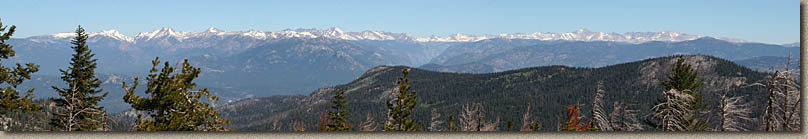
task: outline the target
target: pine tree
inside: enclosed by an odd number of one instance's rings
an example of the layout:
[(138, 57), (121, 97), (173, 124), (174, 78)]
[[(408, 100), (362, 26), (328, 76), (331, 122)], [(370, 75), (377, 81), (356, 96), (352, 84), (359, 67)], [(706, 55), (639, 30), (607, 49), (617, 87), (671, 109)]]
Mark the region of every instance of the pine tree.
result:
[(123, 98), (125, 102), (131, 104), (132, 108), (139, 111), (144, 111), (149, 114), (147, 116), (139, 115), (135, 123), (137, 131), (230, 131), (222, 126), (229, 124), (229, 121), (219, 117), (218, 114), (208, 102), (213, 103), (218, 102), (218, 97), (214, 96), (205, 88), (196, 90), (190, 90), (197, 86), (193, 81), (200, 74), (200, 69), (191, 66), (186, 58), (183, 63), (178, 72), (166, 62), (158, 74), (157, 66), (160, 64), (159, 57), (152, 61), (153, 65), (147, 78), (147, 84), (145, 94), (150, 97), (143, 97), (135, 95), (135, 91), (138, 84), (138, 78), (136, 77), (132, 87), (130, 87), (123, 83), (123, 87), (126, 92)]
[(335, 111), (333, 112), (328, 112), (328, 117), (329, 121), (327, 124), (327, 126), (324, 131), (349, 131), (353, 129), (353, 126), (352, 126), (345, 120), (350, 118), (347, 111), (345, 110), (347, 106), (345, 98), (346, 97), (342, 95), (346, 92), (342, 91), (337, 91), (334, 96), (334, 100), (332, 102), (333, 104), (331, 108)]
[[(0, 119), (4, 123), (8, 123), (13, 122), (6, 118), (6, 114), (12, 111), (18, 110), (30, 112), (39, 110), (40, 106), (33, 102), (33, 88), (26, 91), (23, 96), (19, 96), (19, 91), (15, 88), (25, 80), (27, 80), (31, 78), (30, 74), (38, 71), (39, 64), (38, 66), (33, 63), (28, 63), (24, 66), (16, 62), (16, 68), (11, 68), (0, 65), (0, 84), (6, 83), (11, 86), (0, 88)], [(4, 58), (5, 60), (16, 55), (12, 45), (5, 43), (14, 33), (17, 27), (13, 25), (11, 27), (3, 26), (2, 21), (0, 21), (0, 64)], [(0, 131), (6, 131), (8, 128), (2, 128)], [(9, 126), (3, 123), (3, 127), (7, 127)]]
[(449, 114), (448, 117), (447, 130), (450, 131), (459, 131), (459, 126), (458, 128), (454, 121), (455, 119), (453, 114)]
[(686, 125), (686, 131), (702, 131), (706, 130), (709, 125), (708, 119), (700, 119), (699, 113), (707, 108), (709, 104), (702, 101), (704, 95), (698, 91), (702, 84), (703, 86), (703, 80), (698, 79), (698, 74), (692, 67), (690, 64), (685, 64), (684, 56), (679, 56), (675, 64), (671, 68), (671, 74), (668, 78), (668, 80), (660, 80), (661, 84), (668, 90), (674, 89), (679, 91), (687, 93), (694, 98), (689, 102), (687, 102), (687, 107), (694, 113), (689, 115), (692, 116), (686, 119), (682, 124)]
[(97, 104), (109, 93), (105, 92), (101, 95), (96, 95), (104, 91), (100, 88), (101, 82), (95, 75), (94, 71), (97, 59), (93, 59), (94, 55), (86, 43), (88, 36), (80, 25), (76, 31), (76, 36), (71, 42), (74, 46), (70, 47), (76, 52), (72, 56), (69, 68), (64, 70), (60, 69), (63, 81), (67, 82), (68, 87), (64, 88), (52, 87), (62, 98), (53, 99), (62, 110), (55, 113), (52, 121), (52, 125), (65, 131), (90, 131), (99, 130), (102, 126), (103, 122), (102, 117), (105, 113), (102, 107)]
[(384, 131), (417, 131), (421, 129), (419, 124), (416, 120), (408, 118), (417, 104), (417, 94), (415, 91), (409, 92), (410, 86), (406, 84), (410, 82), (410, 80), (407, 76), (411, 70), (409, 68), (405, 68), (402, 72), (404, 77), (399, 78), (398, 83), (399, 91), (397, 95), (391, 100), (387, 102), (388, 112), (387, 116), (387, 120), (384, 124)]

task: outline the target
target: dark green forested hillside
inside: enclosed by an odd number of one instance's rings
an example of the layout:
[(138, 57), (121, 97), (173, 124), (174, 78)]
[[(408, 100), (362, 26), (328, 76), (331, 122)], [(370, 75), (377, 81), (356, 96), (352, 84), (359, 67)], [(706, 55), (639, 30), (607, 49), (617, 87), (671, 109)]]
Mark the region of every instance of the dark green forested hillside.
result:
[[(658, 80), (666, 78), (670, 71), (670, 66), (675, 63), (675, 57), (669, 56), (597, 68), (577, 68), (561, 66), (552, 66), (528, 68), (487, 74), (464, 74), (436, 72), (418, 69), (414, 69), (410, 74), (412, 90), (418, 92), (418, 104), (414, 112), (414, 118), (421, 122), (423, 128), (428, 127), (430, 112), (433, 108), (443, 116), (439, 119), (446, 121), (446, 116), (451, 114), (457, 117), (463, 104), (482, 103), (486, 111), (485, 118), (491, 120), (500, 117), (502, 122), (498, 125), (500, 130), (506, 130), (506, 121), (513, 121), (514, 128), (518, 129), (522, 124), (522, 115), (530, 103), (531, 107), (531, 118), (540, 120), (544, 131), (556, 130), (565, 105), (581, 104), (583, 115), (588, 117), (596, 88), (596, 82), (603, 81), (605, 93), (605, 111), (610, 112), (614, 102), (634, 104), (629, 108), (641, 110), (641, 116), (647, 116), (652, 106), (660, 99), (663, 88)], [(317, 90), (308, 96), (281, 96), (247, 99), (218, 107), (217, 111), (232, 122), (229, 126), (239, 131), (267, 131), (278, 125), (283, 131), (288, 131), (292, 121), (304, 121), (309, 132), (315, 130), (321, 114), (330, 107), (333, 92), (344, 89), (351, 117), (348, 121), (356, 126), (370, 113), (375, 119), (377, 124), (382, 122), (386, 113), (385, 101), (389, 100), (391, 93), (396, 86), (395, 82), (405, 67), (380, 66), (371, 69), (361, 76), (347, 84)], [(747, 100), (762, 101), (754, 104), (752, 118), (761, 115), (762, 103), (765, 94), (762, 89), (751, 87), (738, 87), (744, 84), (750, 84), (764, 78), (764, 73), (754, 71), (726, 60), (708, 56), (685, 56), (686, 63), (693, 64), (704, 84), (701, 89), (704, 93), (706, 100), (714, 104), (718, 96), (716, 92), (730, 92), (736, 95), (748, 95)]]

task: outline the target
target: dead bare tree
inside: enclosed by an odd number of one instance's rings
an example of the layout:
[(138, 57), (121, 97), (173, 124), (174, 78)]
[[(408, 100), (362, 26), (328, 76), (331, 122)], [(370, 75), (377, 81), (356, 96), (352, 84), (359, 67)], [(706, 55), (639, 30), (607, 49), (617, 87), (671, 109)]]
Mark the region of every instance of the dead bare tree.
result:
[(431, 112), (430, 127), (429, 125), (428, 131), (442, 131), (444, 130), (443, 127), (439, 126), (442, 125), (444, 122), (440, 120), (439, 121), (440, 115), (434, 107)]
[(294, 122), (293, 120), (291, 124), (290, 122), (290, 127), (292, 131), (305, 131), (306, 128), (305, 123), (304, 121), (299, 121), (295, 120)]
[(274, 119), (276, 120), (273, 120), (272, 124), (272, 128), (269, 130), (275, 131), (279, 131), (281, 130), (281, 126), (283, 125), (280, 124), (278, 119)]
[(375, 131), (377, 130), (377, 126), (375, 121), (371, 114), (369, 113), (367, 113), (366, 119), (362, 122), (360, 127), (360, 131)]
[(98, 122), (100, 119), (85, 118), (81, 118), (78, 116), (85, 114), (100, 114), (105, 112), (99, 107), (87, 107), (81, 108), (81, 106), (85, 105), (83, 101), (75, 97), (78, 94), (77, 89), (79, 88), (75, 84), (70, 91), (71, 94), (69, 99), (58, 102), (60, 106), (63, 106), (64, 112), (57, 113), (57, 115), (62, 115), (64, 116), (57, 117), (54, 122), (64, 128), (63, 131), (73, 131), (79, 128), (80, 124), (84, 122)]
[(520, 131), (539, 131), (541, 128), (541, 123), (539, 120), (533, 121), (530, 120), (530, 111), (531, 107), (530, 104), (528, 104), (527, 109), (524, 115), (523, 116), (522, 122), (522, 126), (520, 129)]
[(481, 103), (473, 103), (468, 105), (463, 105), (461, 110), (462, 110), (459, 118), (461, 127), (461, 131), (480, 131), (481, 126), (482, 127), (485, 115), (485, 111)]
[(615, 102), (613, 105), (614, 109), (609, 115), (611, 124), (614, 131), (636, 131), (643, 130), (643, 128), (638, 117), (639, 110), (628, 109), (627, 104), (619, 102)]
[(479, 131), (495, 131), (499, 130), (497, 128), (499, 124), (500, 120), (500, 117), (497, 117), (496, 120), (492, 121), (493, 122), (484, 123), (479, 129)]
[(750, 104), (742, 102), (744, 96), (731, 97), (727, 96), (727, 93), (722, 93), (719, 108), (719, 115), (721, 119), (719, 131), (745, 131), (749, 130), (743, 124), (744, 121), (750, 121), (752, 120), (750, 116), (751, 112)]
[(613, 131), (611, 123), (606, 115), (605, 111), (603, 110), (602, 105), (603, 97), (605, 96), (605, 92), (602, 88), (603, 84), (603, 82), (598, 82), (595, 97), (593, 101), (592, 117), (593, 117), (594, 122), (596, 122), (598, 127), (601, 131)]
[(695, 98), (687, 93), (686, 92), (690, 90), (679, 91), (675, 89), (671, 89), (671, 90), (663, 92), (663, 101), (652, 108), (655, 113), (653, 115), (661, 121), (660, 123), (663, 131), (686, 131), (688, 125), (685, 124), (686, 119), (691, 116), (693, 109), (688, 108), (687, 104)]
[(767, 131), (800, 131), (801, 123), (800, 115), (799, 114), (801, 109), (800, 84), (796, 81), (797, 77), (795, 70), (790, 68), (792, 61), (789, 55), (788, 62), (785, 66), (785, 70), (781, 71), (772, 68), (773, 73), (766, 80), (749, 85), (750, 86), (758, 86), (765, 87), (769, 96), (765, 109), (764, 114), (761, 118), (761, 129)]

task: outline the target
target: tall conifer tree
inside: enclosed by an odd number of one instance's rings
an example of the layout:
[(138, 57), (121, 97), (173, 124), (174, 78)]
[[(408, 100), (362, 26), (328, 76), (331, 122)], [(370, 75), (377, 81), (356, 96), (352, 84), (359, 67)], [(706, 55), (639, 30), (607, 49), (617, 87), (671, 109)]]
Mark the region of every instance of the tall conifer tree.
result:
[(98, 130), (103, 123), (102, 117), (104, 113), (103, 107), (99, 106), (97, 103), (109, 94), (105, 92), (101, 95), (96, 95), (104, 91), (100, 88), (101, 82), (95, 75), (94, 71), (97, 59), (93, 59), (94, 55), (86, 43), (88, 36), (80, 25), (76, 30), (76, 35), (71, 42), (74, 46), (70, 47), (76, 52), (72, 56), (69, 68), (60, 71), (62, 75), (61, 79), (67, 83), (68, 87), (64, 88), (53, 87), (61, 97), (53, 100), (63, 109), (55, 113), (52, 123), (56, 127), (65, 131), (89, 131)]
[(344, 94), (346, 92), (342, 91), (336, 91), (332, 102), (333, 104), (331, 108), (335, 111), (331, 112), (329, 110), (328, 115), (329, 123), (328, 123), (325, 131), (349, 131), (353, 129), (353, 126), (348, 123), (347, 121), (350, 117), (348, 114), (347, 110), (345, 110), (347, 106)]
[[(26, 63), (24, 66), (16, 62), (16, 68), (6, 67), (0, 64), (0, 84), (9, 84), (10, 86), (0, 89), (0, 114), (4, 114), (7, 112), (14, 110), (35, 111), (39, 109), (39, 106), (32, 102), (33, 97), (32, 93), (34, 90), (33, 88), (26, 91), (23, 96), (19, 96), (19, 91), (15, 88), (25, 80), (27, 80), (31, 78), (30, 74), (38, 71), (39, 64), (38, 66), (33, 63)], [(7, 59), (16, 55), (12, 45), (5, 43), (14, 33), (17, 27), (13, 25), (10, 27), (4, 26), (0, 20), (0, 62), (1, 64), (3, 59)]]
[(416, 120), (408, 118), (417, 104), (417, 95), (415, 91), (409, 92), (410, 86), (406, 84), (410, 82), (410, 80), (407, 76), (411, 70), (409, 68), (405, 68), (402, 72), (404, 77), (399, 78), (398, 83), (398, 87), (399, 92), (392, 100), (387, 102), (388, 112), (388, 118), (384, 125), (384, 131), (416, 131), (420, 130), (420, 125)]
[(671, 68), (671, 73), (667, 80), (662, 80), (660, 81), (663, 86), (665, 86), (666, 90), (672, 90), (672, 89), (684, 92), (693, 97), (693, 99), (686, 102), (687, 106), (686, 106), (692, 113), (689, 117), (682, 121), (687, 131), (702, 131), (707, 129), (709, 125), (708, 119), (700, 119), (700, 114), (699, 116), (700, 111), (705, 110), (709, 104), (702, 101), (704, 96), (699, 90), (704, 81), (698, 78), (697, 80), (698, 74), (692, 67), (692, 65), (684, 63), (685, 61), (683, 56), (679, 56), (675, 64)]
[[(33, 88), (26, 91), (23, 96), (20, 96), (20, 92), (16, 89), (23, 81), (31, 78), (30, 74), (37, 72), (39, 66), (32, 63), (28, 63), (24, 66), (16, 62), (16, 68), (0, 65), (0, 84), (8, 84), (8, 86), (4, 88), (0, 88), (0, 131), (6, 131), (13, 121), (7, 118), (7, 114), (17, 110), (28, 111), (36, 111), (40, 109), (40, 106), (33, 102), (32, 103), (33, 96), (32, 94), (34, 90)], [(3, 60), (14, 56), (15, 52), (12, 45), (5, 43), (12, 36), (16, 29), (16, 26), (12, 25), (12, 27), (4, 26), (0, 20), (0, 64)]]
[(207, 88), (196, 90), (190, 90), (197, 86), (193, 81), (199, 74), (201, 70), (190, 65), (187, 59), (183, 62), (179, 72), (175, 72), (175, 67), (171, 67), (167, 61), (159, 74), (157, 67), (160, 64), (159, 57), (152, 61), (153, 65), (147, 78), (147, 84), (145, 94), (150, 97), (143, 97), (135, 95), (135, 91), (138, 84), (138, 79), (136, 76), (133, 86), (127, 86), (125, 82), (122, 84), (126, 92), (123, 98), (125, 102), (131, 104), (134, 109), (140, 111), (144, 111), (148, 113), (147, 118), (140, 114), (136, 121), (136, 130), (141, 131), (231, 131), (228, 129), (224, 129), (224, 125), (229, 124), (229, 121), (219, 117), (217, 112), (214, 109), (207, 101), (214, 103), (218, 101), (218, 97), (211, 95)]

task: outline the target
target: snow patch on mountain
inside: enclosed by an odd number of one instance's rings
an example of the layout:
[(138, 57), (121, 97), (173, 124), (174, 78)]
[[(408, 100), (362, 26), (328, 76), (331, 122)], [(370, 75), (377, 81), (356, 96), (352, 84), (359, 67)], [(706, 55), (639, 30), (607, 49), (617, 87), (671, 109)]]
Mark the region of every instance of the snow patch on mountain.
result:
[[(128, 42), (134, 42), (134, 39), (125, 35), (122, 34), (116, 30), (112, 29), (114, 30), (102, 30), (101, 32), (97, 32), (89, 33), (88, 37), (100, 36), (104, 36), (112, 38), (118, 40), (120, 40)], [(73, 33), (73, 36), (75, 36), (75, 33)]]
[[(99, 32), (90, 33), (90, 38), (99, 35), (133, 43), (139, 41), (148, 41), (156, 39), (175, 39), (180, 42), (186, 39), (192, 38), (209, 37), (220, 37), (234, 35), (238, 35), (262, 40), (269, 39), (302, 38), (306, 39), (313, 38), (324, 38), (348, 40), (394, 40), (424, 42), (471, 42), (495, 38), (508, 39), (554, 40), (583, 41), (606, 41), (632, 43), (640, 43), (652, 41), (660, 41), (677, 42), (681, 41), (694, 40), (705, 36), (685, 34), (674, 31), (650, 32), (633, 32), (619, 33), (595, 32), (584, 29), (579, 29), (572, 32), (564, 33), (538, 32), (528, 34), (522, 33), (509, 34), (485, 35), (454, 34), (444, 37), (434, 35), (429, 37), (413, 37), (403, 33), (396, 33), (376, 31), (348, 32), (336, 27), (332, 27), (324, 30), (312, 29), (287, 29), (275, 32), (265, 32), (257, 30), (241, 31), (227, 31), (211, 27), (202, 32), (184, 32), (176, 31), (171, 28), (162, 28), (149, 32), (141, 32), (132, 37), (121, 34), (115, 30), (107, 30)], [(57, 33), (49, 36), (57, 39), (75, 37), (75, 33)], [(722, 40), (738, 43), (748, 42), (740, 39), (722, 37), (713, 37)]]
[[(580, 29), (575, 31), (567, 33), (545, 33), (539, 32), (528, 34), (517, 33), (517, 34), (480, 35), (455, 34), (445, 37), (433, 36), (426, 38), (416, 38), (415, 41), (424, 42), (470, 42), (496, 38), (509, 39), (522, 39), (545, 40), (557, 40), (580, 41), (611, 41), (615, 42), (638, 43), (653, 41), (665, 41), (676, 42), (681, 41), (694, 40), (706, 36), (693, 35), (685, 34), (673, 31), (653, 32), (629, 32), (621, 34), (618, 33), (594, 32), (584, 29)], [(715, 38), (735, 43), (746, 42), (745, 40), (721, 37), (717, 37)]]

